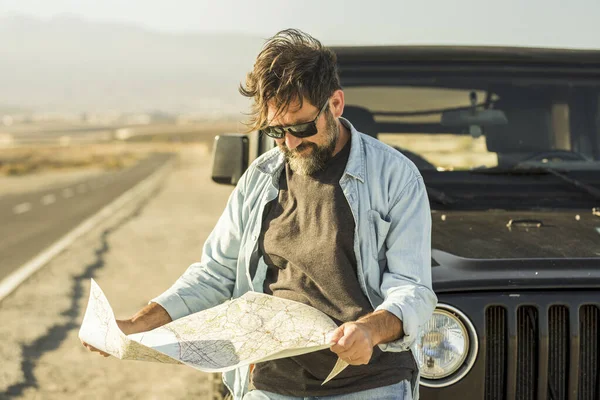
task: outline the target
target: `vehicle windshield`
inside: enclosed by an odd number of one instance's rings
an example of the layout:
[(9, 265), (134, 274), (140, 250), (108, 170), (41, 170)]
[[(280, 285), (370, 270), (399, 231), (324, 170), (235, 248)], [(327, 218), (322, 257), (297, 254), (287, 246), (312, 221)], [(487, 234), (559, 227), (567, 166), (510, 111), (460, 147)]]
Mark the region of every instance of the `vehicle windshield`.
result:
[[(430, 186), (455, 201), (451, 207), (478, 208), (514, 208), (514, 198), (530, 197), (521, 205), (526, 208), (547, 207), (579, 207), (598, 206), (598, 200), (568, 182), (552, 174), (542, 174), (547, 168), (560, 171), (588, 185), (600, 187), (600, 83), (563, 80), (537, 82), (531, 79), (507, 79), (483, 82), (480, 77), (472, 87), (463, 83), (469, 79), (452, 80), (431, 78), (426, 84), (383, 85), (383, 84), (344, 87), (346, 106), (344, 115), (359, 130), (376, 137), (399, 150), (415, 163)], [(509, 173), (518, 170), (523, 172), (530, 168), (532, 173)], [(490, 197), (490, 191), (502, 194)], [(478, 173), (493, 170), (494, 174)], [(539, 190), (531, 190), (532, 183)], [(501, 181), (507, 186), (501, 188)]]

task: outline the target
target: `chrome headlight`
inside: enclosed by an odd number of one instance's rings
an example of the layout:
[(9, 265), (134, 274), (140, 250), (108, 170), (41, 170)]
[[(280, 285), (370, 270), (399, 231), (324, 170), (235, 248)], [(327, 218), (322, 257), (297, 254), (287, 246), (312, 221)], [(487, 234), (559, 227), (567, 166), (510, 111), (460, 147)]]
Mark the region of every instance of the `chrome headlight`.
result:
[(441, 387), (448, 386), (463, 378), (473, 365), (476, 357), (478, 344), (475, 330), (472, 324), (464, 314), (453, 307), (439, 303), (431, 318), (425, 325), (417, 340), (417, 357), (421, 370), (421, 385), (429, 387)]

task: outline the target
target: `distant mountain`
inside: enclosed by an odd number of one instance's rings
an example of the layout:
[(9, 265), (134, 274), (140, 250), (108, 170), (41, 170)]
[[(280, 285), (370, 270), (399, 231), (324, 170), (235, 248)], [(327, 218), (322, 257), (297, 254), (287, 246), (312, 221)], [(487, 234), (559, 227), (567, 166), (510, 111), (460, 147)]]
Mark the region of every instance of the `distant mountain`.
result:
[(64, 16), (45, 21), (32, 18), (11, 16), (0, 18), (1, 59), (0, 64), (0, 104), (37, 110), (62, 112), (103, 111), (141, 112), (149, 110), (172, 112), (223, 113), (227, 114), (238, 113), (247, 109), (249, 102), (238, 93), (237, 88), (251, 67), (265, 39), (237, 34), (211, 34), (207, 33), (181, 34), (162, 33), (124, 24), (91, 22), (76, 17)]

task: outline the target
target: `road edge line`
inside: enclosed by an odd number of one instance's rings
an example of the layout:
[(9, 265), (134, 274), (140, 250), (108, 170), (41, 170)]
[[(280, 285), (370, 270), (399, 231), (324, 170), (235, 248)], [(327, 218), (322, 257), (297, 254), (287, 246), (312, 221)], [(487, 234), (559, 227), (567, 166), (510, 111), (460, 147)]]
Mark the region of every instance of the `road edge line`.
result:
[(30, 277), (55, 257), (63, 251), (81, 236), (88, 232), (96, 226), (102, 221), (133, 200), (138, 198), (142, 198), (150, 193), (167, 174), (172, 167), (177, 156), (175, 156), (140, 182), (125, 192), (84, 221), (57, 241), (48, 247), (36, 256), (27, 262), (0, 281), (0, 302), (5, 298)]

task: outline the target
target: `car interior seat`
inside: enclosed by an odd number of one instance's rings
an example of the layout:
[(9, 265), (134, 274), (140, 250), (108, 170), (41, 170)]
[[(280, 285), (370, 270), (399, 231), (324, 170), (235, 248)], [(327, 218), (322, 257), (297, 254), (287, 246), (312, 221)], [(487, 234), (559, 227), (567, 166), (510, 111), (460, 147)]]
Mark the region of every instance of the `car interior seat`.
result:
[(351, 105), (344, 105), (344, 111), (342, 117), (348, 119), (351, 124), (360, 132), (364, 133), (372, 137), (377, 138), (377, 126), (373, 114), (367, 109), (363, 107)]
[[(374, 117), (373, 113), (369, 110), (363, 107), (352, 105), (345, 105), (343, 114), (342, 116), (350, 121), (357, 130), (372, 137), (377, 138), (379, 133), (377, 124)], [(420, 170), (427, 169), (435, 169), (435, 166), (419, 155), (411, 151), (396, 146), (392, 146), (397, 150), (411, 160)]]
[(534, 154), (553, 150), (552, 116), (549, 108), (543, 107), (537, 107), (535, 108), (520, 108), (502, 109), (505, 113), (508, 120), (508, 124), (499, 126), (490, 126), (485, 128), (485, 133), (486, 143), (488, 151), (497, 153), (499, 167), (509, 167), (517, 164)]

